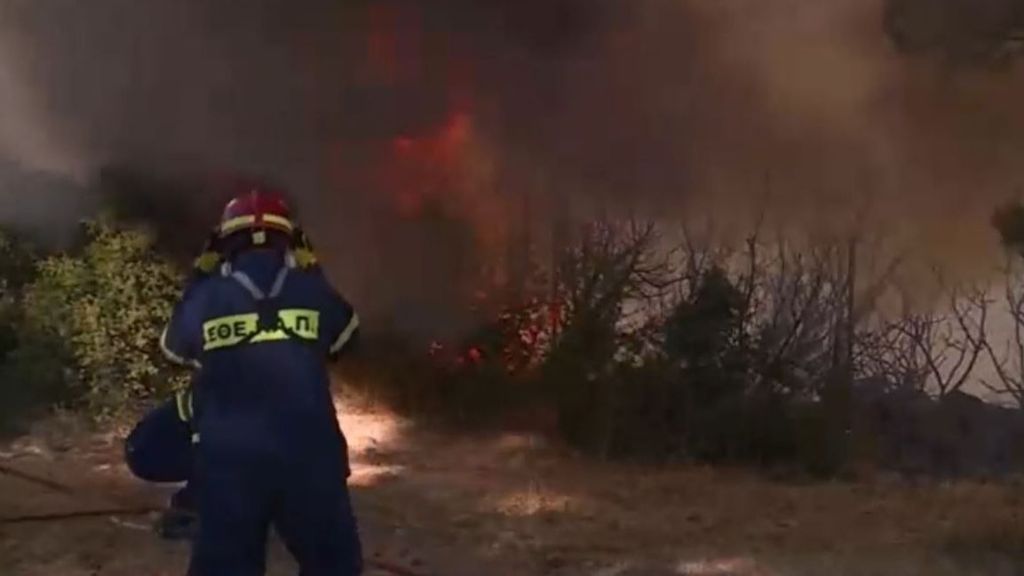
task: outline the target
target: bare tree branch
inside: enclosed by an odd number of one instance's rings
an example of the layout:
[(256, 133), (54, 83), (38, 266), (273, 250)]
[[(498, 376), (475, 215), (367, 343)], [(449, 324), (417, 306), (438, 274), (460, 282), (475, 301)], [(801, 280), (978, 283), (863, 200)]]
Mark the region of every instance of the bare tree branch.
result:
[(987, 382), (982, 383), (989, 391), (997, 395), (1012, 397), (1019, 408), (1024, 409), (1024, 287), (1021, 282), (1022, 278), (1014, 269), (1012, 260), (1009, 260), (1003, 270), (1004, 291), (1003, 298), (1013, 324), (1012, 335), (1005, 343), (1005, 349), (1000, 355), (989, 341), (984, 342), (984, 349), (994, 368), (998, 382), (994, 384)]
[(913, 346), (914, 363), (920, 361), (926, 369), (936, 393), (940, 398), (961, 390), (975, 372), (979, 359), (987, 348), (987, 324), (990, 304), (985, 289), (976, 287), (965, 290), (945, 288), (946, 284), (940, 274), (936, 272), (937, 281), (949, 295), (947, 314), (939, 314), (934, 311), (906, 314), (904, 318), (892, 324), (893, 328)]

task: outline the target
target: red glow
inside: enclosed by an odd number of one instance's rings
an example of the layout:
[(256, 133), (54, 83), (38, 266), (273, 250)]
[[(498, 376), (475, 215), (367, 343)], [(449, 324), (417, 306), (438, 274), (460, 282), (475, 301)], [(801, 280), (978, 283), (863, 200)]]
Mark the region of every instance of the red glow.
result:
[(395, 209), (400, 216), (410, 218), (418, 216), (429, 202), (458, 187), (458, 180), (464, 168), (464, 157), (466, 149), (472, 138), (472, 120), (468, 111), (456, 110), (447, 117), (445, 122), (432, 131), (421, 136), (403, 135), (393, 138), (391, 142), (391, 156), (382, 177), (393, 198)]
[(461, 111), (455, 111), (442, 128), (436, 144), (437, 151), (442, 158), (450, 163), (455, 161), (458, 153), (469, 140), (471, 129), (471, 117), (467, 112)]
[(390, 138), (380, 163), (372, 164), (374, 187), (384, 191), (389, 205), (400, 217), (412, 219), (422, 215), (425, 209), (442, 201), (445, 207), (458, 211), (467, 198), (456, 198), (464, 193), (466, 177), (470, 167), (466, 159), (468, 148), (473, 139), (472, 63), (458, 48), (458, 39), (446, 38), (443, 48), (427, 50), (423, 6), (411, 0), (374, 0), (366, 9), (366, 83), (390, 92), (397, 102), (410, 102), (414, 109), (417, 102), (428, 101), (439, 95), (425, 91), (436, 90), (438, 81), (444, 81), (443, 96), (446, 100), (447, 109), (443, 116), (424, 126), (424, 118), (412, 113), (414, 129)]
[(422, 212), (426, 198), (420, 192), (413, 190), (397, 191), (395, 198), (395, 204), (398, 214), (404, 217), (409, 218), (414, 217)]
[(408, 154), (412, 152), (416, 145), (416, 141), (414, 138), (407, 136), (398, 136), (393, 141), (393, 148), (396, 153), (402, 155)]
[(446, 165), (450, 167), (458, 161), (459, 153), (471, 138), (472, 122), (471, 115), (465, 110), (455, 110), (445, 119), (444, 123), (431, 132), (420, 136), (402, 135), (395, 137), (392, 141), (392, 149), (397, 155), (415, 161), (428, 161), (435, 165)]
[(564, 311), (561, 305), (557, 303), (552, 303), (548, 305), (548, 322), (549, 328), (556, 331), (561, 327)]

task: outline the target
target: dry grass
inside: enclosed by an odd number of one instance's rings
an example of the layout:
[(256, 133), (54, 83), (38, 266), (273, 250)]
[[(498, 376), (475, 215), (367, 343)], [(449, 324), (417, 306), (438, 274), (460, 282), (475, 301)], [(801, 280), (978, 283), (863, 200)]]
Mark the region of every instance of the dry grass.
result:
[[(382, 411), (345, 411), (340, 415), (353, 449), (355, 495), (370, 552), (447, 576), (601, 575), (614, 576), (675, 574), (757, 576), (836, 575), (1012, 575), (1024, 573), (1024, 522), (1021, 515), (1024, 488), (1014, 483), (912, 484), (892, 478), (876, 478), (869, 482), (801, 485), (770, 480), (747, 472), (701, 468), (663, 470), (588, 462), (528, 436), (457, 438), (424, 431)], [(187, 553), (185, 547), (162, 544), (141, 526), (103, 520), (0, 528), (0, 574), (62, 576), (182, 573)], [(119, 494), (122, 499), (156, 499), (166, 493), (134, 483), (119, 464), (115, 439), (94, 435), (54, 451), (36, 437), (5, 448), (6, 460), (96, 490)], [(0, 478), (0, 514), (67, 508), (83, 504), (13, 480)], [(276, 553), (271, 574), (290, 574), (291, 566)]]

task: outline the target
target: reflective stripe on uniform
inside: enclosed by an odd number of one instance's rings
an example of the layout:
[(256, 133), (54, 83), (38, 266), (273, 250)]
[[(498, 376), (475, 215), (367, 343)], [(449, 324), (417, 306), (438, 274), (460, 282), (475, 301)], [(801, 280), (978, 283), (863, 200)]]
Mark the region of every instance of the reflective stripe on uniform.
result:
[(313, 310), (288, 309), (279, 311), (279, 316), (288, 331), (301, 338), (308, 340), (315, 340), (319, 339), (319, 325), (320, 313)]
[(240, 271), (234, 271), (229, 276), (245, 289), (251, 295), (254, 300), (259, 301), (265, 300), (266, 296), (263, 292), (248, 275)]
[(268, 298), (274, 299), (280, 296), (284, 288), (285, 283), (289, 275), (291, 266), (293, 266), (292, 260), (288, 260), (287, 265), (281, 268), (278, 273), (272, 286), (270, 293), (268, 294)]
[(287, 309), (278, 311), (278, 318), (281, 328), (273, 331), (259, 330), (259, 315), (255, 313), (228, 316), (212, 319), (203, 324), (204, 351), (209, 351), (227, 348), (247, 343), (257, 343), (287, 340), (293, 337), (305, 340), (318, 341), (320, 313), (314, 310), (302, 309)]
[(187, 390), (183, 390), (178, 392), (175, 396), (176, 405), (178, 416), (181, 421), (186, 423), (191, 422), (192, 418), (191, 393)]
[(190, 360), (176, 353), (168, 347), (167, 340), (168, 331), (166, 328), (160, 337), (160, 347), (166, 358), (173, 363), (183, 366), (193, 368), (200, 368), (201, 364), (196, 360)]
[(353, 313), (352, 317), (347, 326), (332, 345), (329, 351), (331, 354), (335, 354), (341, 351), (344, 347), (351, 339), (356, 330), (359, 328), (359, 318), (357, 314)]
[(277, 274), (269, 294), (265, 294), (246, 273), (239, 271), (230, 272), (229, 276), (244, 288), (251, 295), (253, 299), (259, 302), (267, 299), (271, 299), (279, 297), (283, 289), (294, 261), (289, 259), (286, 266), (281, 268)]

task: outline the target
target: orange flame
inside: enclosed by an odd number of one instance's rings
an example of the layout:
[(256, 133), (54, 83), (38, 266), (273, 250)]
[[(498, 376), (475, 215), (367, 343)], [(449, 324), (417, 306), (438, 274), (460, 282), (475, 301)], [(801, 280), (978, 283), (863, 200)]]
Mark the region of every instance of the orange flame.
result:
[(420, 137), (405, 135), (394, 138), (391, 144), (391, 157), (385, 168), (384, 179), (395, 200), (395, 207), (401, 216), (409, 218), (421, 215), (428, 202), (441, 200), (443, 195), (460, 192), (461, 181), (466, 169), (466, 153), (472, 139), (472, 122), (470, 113), (456, 109), (436, 131)]

